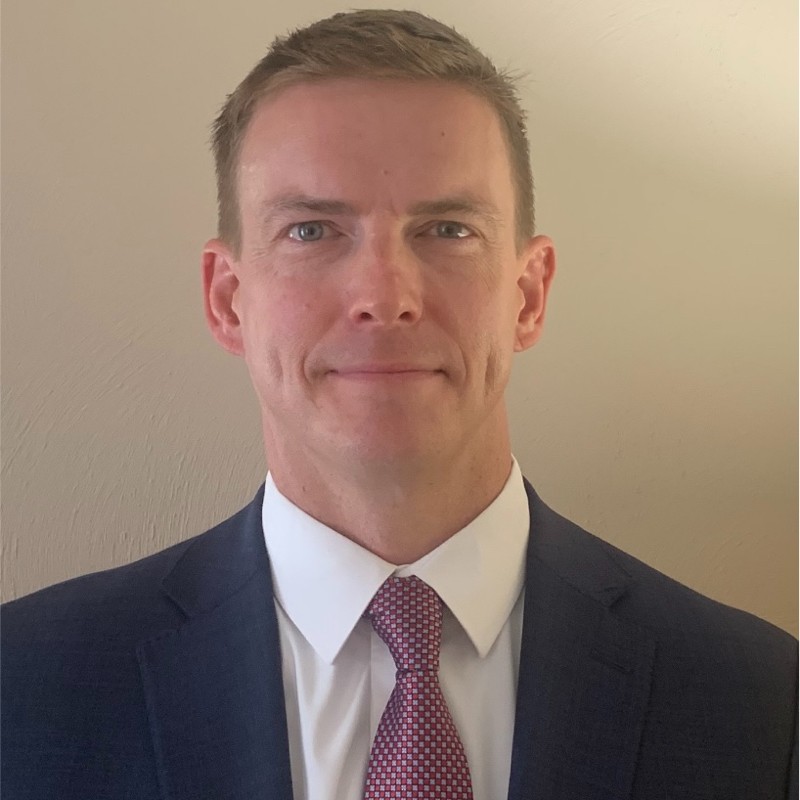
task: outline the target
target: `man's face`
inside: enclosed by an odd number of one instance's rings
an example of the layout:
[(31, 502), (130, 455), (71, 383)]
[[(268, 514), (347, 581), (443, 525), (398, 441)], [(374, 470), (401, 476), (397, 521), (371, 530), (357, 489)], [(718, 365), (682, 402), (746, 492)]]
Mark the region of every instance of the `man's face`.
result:
[(552, 244), (538, 236), (517, 252), (515, 236), (515, 201), (507, 150), (494, 110), (466, 89), (443, 83), (333, 79), (291, 86), (262, 101), (251, 120), (242, 145), (238, 175), (242, 251), (236, 255), (219, 240), (209, 241), (204, 254), (206, 313), (213, 333), (225, 348), (244, 357), (261, 406), (270, 468), (287, 459), (313, 459), (329, 468), (357, 462), (368, 467), (446, 464), (469, 451), (488, 458), (506, 438), (504, 397), (513, 351), (528, 348), (539, 335), (553, 263)]

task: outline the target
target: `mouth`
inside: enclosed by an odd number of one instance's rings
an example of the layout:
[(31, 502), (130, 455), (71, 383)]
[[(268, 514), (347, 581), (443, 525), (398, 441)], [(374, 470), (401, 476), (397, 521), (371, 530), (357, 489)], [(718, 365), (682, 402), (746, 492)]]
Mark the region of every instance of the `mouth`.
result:
[(334, 370), (330, 373), (339, 378), (358, 381), (393, 381), (398, 382), (428, 379), (442, 374), (442, 370), (422, 368), (414, 365), (358, 365)]

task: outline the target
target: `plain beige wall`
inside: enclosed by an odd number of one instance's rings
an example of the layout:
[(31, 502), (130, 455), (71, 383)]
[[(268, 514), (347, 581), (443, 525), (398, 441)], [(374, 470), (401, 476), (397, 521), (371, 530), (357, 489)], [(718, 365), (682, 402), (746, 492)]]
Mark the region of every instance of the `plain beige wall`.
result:
[[(793, 0), (568, 3), (563, 0), (501, 0), (469, 8), (454, 0), (433, 0), (416, 7), (455, 25), (503, 65), (525, 70), (524, 99), (529, 110), (540, 230), (554, 236), (561, 255), (544, 340), (518, 359), (509, 394), (515, 450), (524, 470), (550, 504), (613, 543), (705, 593), (797, 632), (797, 198), (796, 5)], [(126, 562), (201, 531), (251, 498), (264, 475), (258, 416), (242, 364), (218, 350), (204, 328), (199, 279), (199, 249), (215, 227), (212, 163), (207, 148), (208, 126), (219, 105), (277, 34), (342, 8), (324, 0), (218, 3), (87, 0), (6, 0), (3, 5), (2, 455), (3, 597), (7, 599), (78, 574)]]

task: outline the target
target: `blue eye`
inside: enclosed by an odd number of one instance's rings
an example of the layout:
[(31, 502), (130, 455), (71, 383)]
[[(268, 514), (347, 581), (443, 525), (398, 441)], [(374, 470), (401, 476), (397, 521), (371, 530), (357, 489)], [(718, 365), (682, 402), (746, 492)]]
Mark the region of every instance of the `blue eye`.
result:
[(443, 238), (456, 239), (462, 239), (471, 236), (471, 231), (463, 224), (451, 221), (444, 221), (436, 224), (432, 229), (436, 236)]
[(306, 242), (317, 241), (324, 238), (326, 230), (325, 224), (317, 221), (313, 221), (296, 224), (288, 231), (289, 238), (299, 241)]

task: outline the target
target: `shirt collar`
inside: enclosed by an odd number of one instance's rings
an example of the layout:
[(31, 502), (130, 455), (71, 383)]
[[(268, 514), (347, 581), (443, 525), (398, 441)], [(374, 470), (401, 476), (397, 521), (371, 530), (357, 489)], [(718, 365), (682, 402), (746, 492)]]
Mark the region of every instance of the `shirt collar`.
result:
[(529, 523), (528, 503), (519, 466), (514, 458), (507, 483), (492, 503), (466, 526), (415, 563), (399, 567), (384, 560), (305, 513), (279, 492), (271, 476), (267, 476), (262, 509), (262, 520), (276, 599), (290, 619), (324, 661), (332, 664), (381, 584), (393, 574), (403, 577), (415, 574), (434, 588), (470, 638), (482, 658), (489, 652), (522, 590)]

